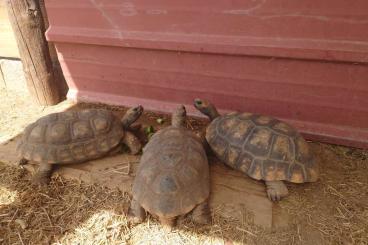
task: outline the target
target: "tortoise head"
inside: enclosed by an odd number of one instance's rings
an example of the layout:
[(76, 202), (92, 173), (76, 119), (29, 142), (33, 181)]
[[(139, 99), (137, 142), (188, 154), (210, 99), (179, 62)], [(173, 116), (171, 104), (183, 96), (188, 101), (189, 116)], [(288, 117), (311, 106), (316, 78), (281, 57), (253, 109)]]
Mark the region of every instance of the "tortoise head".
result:
[(186, 116), (186, 110), (184, 106), (185, 105), (181, 105), (173, 112), (172, 117), (172, 126), (178, 127), (185, 126)]
[(209, 117), (212, 120), (219, 116), (219, 114), (216, 109), (214, 105), (208, 101), (206, 100), (204, 100), (197, 98), (195, 99), (194, 100), (194, 107), (202, 113)]
[(121, 121), (124, 128), (127, 128), (138, 119), (141, 115), (143, 111), (143, 107), (140, 105), (138, 105), (138, 106), (130, 108), (125, 114)]

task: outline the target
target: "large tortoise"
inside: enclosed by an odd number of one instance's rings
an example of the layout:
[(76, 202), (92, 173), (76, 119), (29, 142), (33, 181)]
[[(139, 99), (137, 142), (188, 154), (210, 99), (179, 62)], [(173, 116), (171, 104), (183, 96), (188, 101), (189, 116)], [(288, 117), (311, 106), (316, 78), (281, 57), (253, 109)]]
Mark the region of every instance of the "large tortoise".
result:
[(209, 117), (212, 121), (206, 130), (206, 139), (212, 150), (219, 159), (229, 166), (240, 171), (257, 180), (264, 180), (266, 185), (267, 193), (268, 197), (273, 201), (279, 200), (288, 194), (287, 188), (283, 182), (284, 180), (295, 183), (312, 182), (318, 180), (318, 167), (308, 144), (300, 134), (294, 128), (282, 121), (266, 116), (249, 113), (231, 113), (226, 115), (220, 116), (216, 109), (210, 102), (199, 99), (194, 99), (194, 106), (201, 112)]
[(161, 130), (155, 134), (144, 148), (143, 153), (137, 173), (133, 184), (132, 195), (133, 196), (130, 209), (129, 214), (133, 223), (141, 223), (145, 218), (145, 210), (159, 217), (160, 222), (165, 228), (170, 230), (176, 224), (176, 217), (186, 214), (193, 210), (192, 217), (195, 222), (203, 224), (210, 222), (210, 215), (209, 208), (207, 203), (210, 191), (209, 184), (209, 168), (205, 150), (204, 149), (202, 143), (196, 135), (184, 127), (185, 117), (186, 113), (185, 109), (182, 105), (174, 113), (172, 117), (172, 126), (166, 128)]
[(113, 113), (107, 110), (97, 109), (88, 109), (77, 111), (65, 111), (48, 115), (27, 126), (17, 147), (17, 151), (21, 158), (20, 164), (26, 164), (28, 160), (40, 163), (38, 170), (33, 178), (36, 183), (43, 184), (49, 182), (53, 164), (60, 164), (79, 163), (98, 158), (117, 152), (121, 149), (121, 142), (125, 143), (130, 149), (132, 154), (137, 154), (141, 148), (141, 144), (132, 132), (128, 132), (129, 126), (139, 118), (143, 110), (143, 106), (138, 106), (128, 110), (122, 119), (117, 118)]

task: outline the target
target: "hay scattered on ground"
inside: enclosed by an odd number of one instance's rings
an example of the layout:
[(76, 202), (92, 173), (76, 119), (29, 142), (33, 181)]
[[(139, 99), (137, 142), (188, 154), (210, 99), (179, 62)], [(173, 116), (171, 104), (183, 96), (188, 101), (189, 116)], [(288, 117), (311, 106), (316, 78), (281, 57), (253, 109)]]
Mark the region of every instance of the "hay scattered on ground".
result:
[[(130, 198), (126, 193), (97, 186), (63, 179), (59, 177), (55, 177), (48, 188), (38, 188), (31, 185), (29, 173), (21, 169), (0, 164), (0, 244), (204, 244), (311, 244), (368, 244), (368, 151), (350, 148), (317, 143), (310, 143), (321, 162), (321, 180), (316, 183), (298, 185), (288, 184), (290, 195), (279, 203), (280, 210), (289, 214), (289, 226), (269, 232), (251, 224), (251, 215), (242, 209), (243, 216), (238, 220), (224, 218), (226, 211), (224, 207), (216, 207), (213, 211), (213, 224), (205, 226), (194, 225), (189, 216), (180, 220), (178, 228), (171, 233), (166, 233), (153, 217), (149, 217), (147, 221), (131, 228), (125, 216)], [(43, 108), (30, 104), (27, 96), (10, 94), (0, 91), (2, 102), (0, 106), (0, 142), (11, 138), (21, 132), (25, 125), (43, 115), (70, 107), (67, 103), (55, 107)], [(149, 112), (145, 112), (142, 120), (152, 124), (158, 117), (164, 118), (165, 124), (155, 125), (155, 129), (169, 125), (171, 116)], [(102, 105), (82, 104), (73, 108), (97, 107), (110, 109), (119, 114), (124, 113), (125, 108)], [(206, 121), (189, 118), (188, 128), (201, 131)]]
[(320, 181), (314, 184), (296, 185), (289, 185), (291, 192), (289, 197), (280, 203), (281, 207), (297, 218), (294, 219), (301, 221), (301, 227), (307, 226), (315, 231), (326, 243), (333, 244), (368, 244), (368, 155), (368, 151), (363, 150), (325, 144), (314, 143), (313, 145), (316, 152), (320, 158), (321, 172)]
[(125, 215), (129, 205), (130, 196), (119, 191), (63, 179), (59, 177), (55, 177), (48, 188), (37, 188), (31, 185), (29, 173), (21, 169), (0, 164), (0, 184), (1, 188), (0, 207), (0, 239), (5, 244), (39, 244), (43, 243), (68, 244), (231, 244), (368, 244), (368, 167), (365, 151), (355, 150), (353, 154), (347, 153), (346, 148), (314, 143), (313, 148), (322, 158), (321, 181), (312, 184), (296, 185), (289, 185), (290, 196), (279, 203), (281, 210), (290, 214), (290, 225), (272, 232), (252, 225), (252, 215), (242, 210), (243, 215), (239, 220), (225, 219), (223, 206), (212, 210), (213, 225), (199, 226), (191, 221), (190, 216), (180, 219), (178, 227), (171, 233), (166, 233), (154, 218), (149, 216), (146, 222), (133, 227), (129, 225)]
[(190, 216), (180, 219), (178, 227), (171, 233), (167, 233), (158, 223), (156, 219), (150, 217), (142, 224), (132, 227), (129, 224), (125, 214), (128, 208), (130, 199), (128, 195), (117, 190), (111, 190), (99, 186), (80, 183), (63, 179), (59, 177), (54, 178), (48, 187), (39, 188), (31, 184), (31, 177), (29, 173), (22, 169), (9, 166), (0, 163), (0, 186), (8, 192), (17, 192), (17, 198), (11, 203), (1, 203), (0, 208), (0, 236), (4, 244), (40, 244), (44, 243), (67, 244), (73, 244), (77, 243), (84, 244), (171, 244), (222, 244), (226, 241), (234, 241), (235, 244), (253, 240), (260, 236), (262, 230), (251, 224), (245, 217), (242, 222), (235, 220), (224, 220), (220, 214), (221, 210), (214, 210), (214, 225), (198, 226), (191, 221)]
[[(32, 185), (30, 179), (30, 174), (24, 170), (0, 164), (0, 187), (11, 193), (18, 193), (16, 199), (11, 203), (0, 205), (0, 237), (5, 244), (39, 244), (52, 241), (55, 242), (59, 241), (64, 244), (68, 244), (67, 240), (73, 238), (72, 232), (77, 234), (79, 240), (85, 236), (79, 233), (77, 228), (84, 223), (88, 224), (88, 220), (99, 212), (105, 211), (114, 213), (116, 217), (125, 218), (123, 211), (124, 205), (128, 205), (129, 197), (117, 190), (113, 191), (99, 186), (91, 185), (86, 185), (76, 182), (64, 180), (59, 177), (53, 179), (48, 188), (46, 187), (40, 188)], [(93, 230), (100, 234), (101, 230), (97, 230), (96, 226)], [(109, 232), (106, 236), (112, 235)]]
[(0, 205), (8, 205), (14, 202), (17, 196), (18, 196), (16, 191), (10, 191), (7, 189), (1, 186), (0, 187)]

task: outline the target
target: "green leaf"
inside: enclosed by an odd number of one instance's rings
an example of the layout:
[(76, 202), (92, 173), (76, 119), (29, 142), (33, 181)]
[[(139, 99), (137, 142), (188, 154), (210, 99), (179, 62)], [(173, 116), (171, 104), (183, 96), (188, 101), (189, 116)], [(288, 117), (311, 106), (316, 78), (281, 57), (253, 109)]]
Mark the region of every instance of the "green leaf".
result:
[(154, 133), (154, 129), (152, 125), (148, 126), (145, 128), (145, 133), (148, 135)]
[(166, 121), (162, 118), (157, 118), (156, 121), (158, 124), (162, 124)]

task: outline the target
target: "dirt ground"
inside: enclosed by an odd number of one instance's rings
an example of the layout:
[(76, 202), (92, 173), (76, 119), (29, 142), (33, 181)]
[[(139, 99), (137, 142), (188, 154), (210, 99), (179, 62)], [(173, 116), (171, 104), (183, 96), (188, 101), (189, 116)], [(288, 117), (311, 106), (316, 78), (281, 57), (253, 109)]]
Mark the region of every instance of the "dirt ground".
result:
[[(133, 227), (128, 224), (125, 214), (130, 200), (129, 195), (118, 190), (81, 182), (55, 177), (48, 188), (33, 186), (30, 181), (31, 175), (24, 169), (0, 163), (0, 244), (315, 244), (368, 244), (368, 151), (313, 142), (309, 143), (320, 161), (321, 169), (320, 181), (314, 183), (297, 185), (288, 184), (290, 195), (278, 204), (279, 208), (290, 215), (289, 226), (269, 230), (253, 225), (245, 210), (240, 220), (224, 220), (219, 218), (219, 210), (212, 210), (213, 225), (197, 226), (187, 217), (180, 220), (178, 228), (171, 233), (165, 233), (155, 219), (151, 217), (144, 223)], [(106, 107), (102, 105), (81, 104), (76, 106), (69, 102), (65, 102), (53, 107), (43, 108), (32, 104), (27, 94), (16, 94), (0, 90), (0, 144), (11, 140), (20, 133), (27, 124), (48, 113), (63, 110), (72, 106), (76, 108), (91, 107)], [(164, 118), (164, 125), (150, 123), (156, 130), (169, 124), (168, 115), (147, 112), (141, 120), (145, 127), (155, 118)], [(205, 121), (191, 118), (187, 127), (199, 130), (205, 125)], [(120, 114), (125, 109), (118, 107), (108, 107)]]

